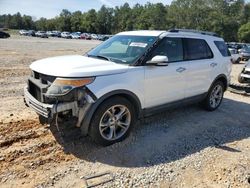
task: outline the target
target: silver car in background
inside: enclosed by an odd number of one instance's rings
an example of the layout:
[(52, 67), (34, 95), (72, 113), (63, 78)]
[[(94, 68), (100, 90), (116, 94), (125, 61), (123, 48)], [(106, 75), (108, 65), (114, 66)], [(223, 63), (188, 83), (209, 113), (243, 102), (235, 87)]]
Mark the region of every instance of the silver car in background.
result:
[(250, 85), (250, 60), (248, 60), (248, 61), (241, 72), (238, 77), (238, 81), (241, 83), (249, 83)]
[(240, 57), (242, 61), (248, 61), (250, 58), (250, 46), (246, 46), (243, 48), (242, 49), (239, 54), (240, 54)]
[(237, 49), (232, 48), (228, 48), (230, 52), (232, 59), (232, 63), (240, 63), (241, 57), (240, 59), (240, 55), (237, 50)]

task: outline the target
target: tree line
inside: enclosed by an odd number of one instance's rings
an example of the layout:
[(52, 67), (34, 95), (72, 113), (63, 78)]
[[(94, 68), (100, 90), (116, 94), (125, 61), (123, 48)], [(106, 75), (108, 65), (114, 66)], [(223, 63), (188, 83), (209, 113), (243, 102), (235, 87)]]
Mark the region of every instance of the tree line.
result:
[(33, 29), (46, 31), (51, 30), (70, 31), (68, 32), (76, 31), (103, 34), (114, 34), (121, 31), (132, 30), (145, 30), (149, 29), (162, 30), (167, 30), (173, 28), (195, 29), (215, 32), (221, 36), (227, 41), (235, 41), (250, 42), (250, 3), (247, 3), (243, 0), (175, 0), (169, 5), (164, 5), (161, 3), (148, 3), (144, 5), (137, 4), (132, 7), (127, 3), (113, 8), (103, 6), (98, 10), (92, 9), (86, 12), (77, 11), (71, 12), (64, 8), (59, 15), (51, 19), (41, 18), (36, 21), (32, 20), (32, 17), (27, 15), (22, 15), (19, 13), (12, 15), (8, 14), (0, 15), (0, 28), (2, 27), (14, 29)]

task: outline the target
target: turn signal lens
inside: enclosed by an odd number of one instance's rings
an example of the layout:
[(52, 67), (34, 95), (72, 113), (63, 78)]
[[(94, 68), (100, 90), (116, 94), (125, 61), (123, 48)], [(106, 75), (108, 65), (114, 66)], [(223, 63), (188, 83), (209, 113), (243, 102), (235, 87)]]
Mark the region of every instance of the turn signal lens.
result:
[(83, 86), (89, 84), (93, 82), (95, 78), (93, 77), (89, 77), (91, 78), (80, 78), (76, 79), (64, 78), (58, 78), (52, 83), (55, 85), (65, 85), (69, 86), (78, 87)]

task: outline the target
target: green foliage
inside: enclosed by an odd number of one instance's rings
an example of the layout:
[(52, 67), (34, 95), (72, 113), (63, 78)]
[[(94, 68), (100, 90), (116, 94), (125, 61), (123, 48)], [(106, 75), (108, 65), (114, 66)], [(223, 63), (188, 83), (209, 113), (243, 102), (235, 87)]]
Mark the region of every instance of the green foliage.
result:
[(9, 15), (3, 14), (5, 15), (0, 15), (0, 28), (5, 28), (18, 29), (22, 28), (33, 29), (35, 28), (35, 24), (31, 16), (23, 15), (22, 17), (19, 12), (13, 15), (7, 14)]
[(84, 13), (80, 11), (72, 12), (65, 9), (56, 17), (51, 19), (41, 18), (34, 22), (30, 16), (22, 15), (19, 13), (12, 15), (0, 15), (0, 27), (5, 27), (15, 29), (23, 29), (52, 30), (68, 31), (71, 32), (76, 31), (103, 34), (114, 34), (121, 31), (132, 30), (141, 30), (145, 29), (156, 30), (167, 30), (171, 28), (180, 28), (204, 30), (216, 32), (227, 41), (247, 40), (247, 25), (250, 21), (250, 3), (245, 3), (244, 0), (237, 0), (232, 3), (228, 3), (224, 0), (173, 0), (171, 5), (164, 5), (161, 3), (152, 4), (151, 2), (144, 5), (137, 4), (132, 7), (127, 3), (121, 6), (113, 8), (109, 8), (103, 5), (98, 11), (92, 9)]
[(249, 22), (241, 26), (238, 32), (238, 35), (241, 42), (245, 42), (250, 43), (250, 20)]
[(97, 12), (96, 29), (97, 33), (107, 33), (107, 34), (111, 33), (111, 29), (113, 26), (113, 16), (114, 10), (111, 8), (107, 8), (104, 6), (102, 6), (100, 10)]

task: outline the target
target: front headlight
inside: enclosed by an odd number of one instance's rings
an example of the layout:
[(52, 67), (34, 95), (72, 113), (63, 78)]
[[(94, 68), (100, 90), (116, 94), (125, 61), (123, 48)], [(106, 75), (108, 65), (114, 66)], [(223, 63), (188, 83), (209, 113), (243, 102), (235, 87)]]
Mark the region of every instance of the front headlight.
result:
[(95, 78), (94, 77), (91, 77), (87, 78), (56, 78), (56, 79), (48, 89), (46, 93), (47, 96), (57, 96), (64, 95), (71, 91), (73, 89), (78, 87), (82, 87), (89, 84), (93, 82)]

